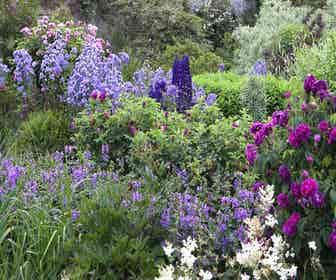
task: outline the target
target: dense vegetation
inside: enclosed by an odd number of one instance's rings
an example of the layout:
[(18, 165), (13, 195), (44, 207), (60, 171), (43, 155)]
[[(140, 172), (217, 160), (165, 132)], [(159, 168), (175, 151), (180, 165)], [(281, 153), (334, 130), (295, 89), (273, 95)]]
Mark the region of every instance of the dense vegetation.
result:
[(0, 9), (0, 279), (152, 279), (159, 280), (262, 279), (333, 279), (336, 265), (336, 66), (336, 2), (332, 0), (315, 1), (243, 0), (210, 1), (196, 0), (152, 1), (91, 0), (68, 1), (18, 1), (4, 0)]

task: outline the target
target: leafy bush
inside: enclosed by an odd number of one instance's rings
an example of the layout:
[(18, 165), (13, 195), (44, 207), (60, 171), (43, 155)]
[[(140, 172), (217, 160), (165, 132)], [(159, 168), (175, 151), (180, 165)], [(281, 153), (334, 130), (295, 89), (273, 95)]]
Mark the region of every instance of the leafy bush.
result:
[[(160, 258), (163, 254), (160, 244), (162, 240), (162, 229), (159, 223), (158, 209), (154, 209), (153, 201), (151, 205), (150, 196), (143, 197), (139, 195), (139, 200), (132, 200), (132, 195), (127, 189), (127, 184), (119, 183), (114, 182), (112, 185), (101, 186), (93, 198), (88, 198), (83, 200), (80, 206), (80, 217), (78, 220), (78, 228), (79, 240), (71, 250), (74, 257), (73, 261), (74, 269), (69, 269), (69, 273), (74, 277), (92, 277), (102, 279), (154, 279), (157, 273), (155, 264), (160, 263)], [(147, 191), (150, 186), (141, 186)], [(153, 212), (148, 212), (151, 206), (153, 208)]]
[(166, 71), (170, 70), (176, 56), (181, 57), (188, 54), (190, 61), (191, 74), (195, 75), (207, 72), (215, 72), (218, 70), (218, 66), (223, 62), (221, 58), (212, 52), (210, 50), (208, 46), (198, 44), (190, 40), (185, 40), (185, 41), (177, 43), (171, 46), (167, 46), (165, 50), (156, 61), (152, 64), (154, 69), (161, 67)]
[(301, 79), (303, 79), (307, 73), (311, 73), (315, 75), (318, 79), (325, 79), (329, 82), (332, 89), (336, 89), (336, 71), (335, 73), (336, 65), (336, 31), (330, 31), (321, 42), (314, 46), (310, 48), (309, 47), (297, 50), (296, 55), (296, 62), (293, 67), (296, 75)]
[(42, 153), (47, 151), (52, 152), (61, 149), (69, 142), (70, 132), (69, 125), (70, 127), (70, 122), (62, 113), (54, 112), (49, 110), (49, 111), (31, 113), (28, 117), (28, 119), (21, 124), (17, 132), (16, 139), (13, 149), (18, 153), (31, 152)]
[[(230, 116), (237, 115), (241, 111), (240, 96), (241, 93), (246, 86), (249, 78), (245, 76), (240, 76), (229, 72), (225, 73), (208, 74), (196, 76), (193, 79), (196, 85), (203, 87), (207, 93), (214, 93), (218, 94), (217, 103), (219, 107), (225, 116)], [(290, 83), (272, 76), (268, 76), (260, 79), (264, 80), (265, 86), (265, 94), (267, 102), (266, 105), (268, 115), (273, 112), (274, 108), (280, 109), (284, 106), (283, 93), (290, 91), (292, 87)]]
[[(246, 154), (255, 174), (259, 174), (262, 182), (274, 185), (277, 198), (277, 207), (279, 219), (279, 224), (295, 252), (295, 259), (301, 275), (312, 273), (316, 279), (319, 272), (323, 279), (330, 279), (335, 261), (333, 254), (336, 248), (335, 240), (330, 238), (336, 233), (334, 224), (336, 200), (335, 170), (336, 170), (334, 157), (335, 153), (336, 130), (335, 125), (335, 96), (328, 91), (327, 81), (317, 80), (310, 74), (304, 82), (305, 95), (300, 99), (294, 98), (292, 104), (284, 111), (275, 111), (269, 123), (254, 123), (250, 131), (255, 143), (247, 145)], [(313, 241), (316, 245), (314, 257), (318, 256), (322, 265), (317, 268), (313, 260), (309, 259), (311, 247), (307, 243)]]
[(243, 73), (249, 73), (254, 63), (263, 57), (264, 50), (269, 48), (273, 38), (285, 26), (289, 24), (301, 24), (306, 14), (306, 9), (299, 7), (293, 7), (289, 1), (265, 0), (262, 5), (259, 16), (255, 26), (252, 27), (248, 26), (240, 26), (234, 31), (234, 35), (239, 44), (239, 49), (237, 52), (237, 60), (238, 70)]

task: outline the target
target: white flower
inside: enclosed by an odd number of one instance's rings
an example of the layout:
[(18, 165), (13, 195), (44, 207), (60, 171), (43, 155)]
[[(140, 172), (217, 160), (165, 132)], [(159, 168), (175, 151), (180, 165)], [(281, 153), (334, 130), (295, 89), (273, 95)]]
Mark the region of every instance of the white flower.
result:
[(243, 243), (241, 252), (237, 253), (236, 258), (238, 263), (239, 263), (244, 266), (250, 267), (254, 267), (257, 265), (261, 258), (263, 253), (262, 250), (262, 246), (258, 241), (254, 240), (252, 242), (248, 243)]
[(241, 280), (250, 280), (250, 276), (247, 274), (245, 273), (241, 275)]
[(314, 251), (318, 250), (317, 249), (316, 242), (315, 241), (312, 241), (308, 242), (308, 244), (309, 248), (313, 250)]
[(189, 277), (191, 276), (185, 275), (187, 276), (180, 276), (179, 275), (178, 280), (193, 280)]
[(274, 196), (274, 187), (273, 185), (269, 185), (264, 188), (262, 188), (259, 190), (260, 198), (260, 207), (263, 211), (267, 212), (271, 207), (275, 201)]
[(270, 227), (273, 228), (277, 223), (278, 225), (278, 222), (273, 215), (269, 214), (265, 217), (265, 224)]
[(183, 240), (183, 245), (184, 247), (189, 249), (191, 253), (192, 252), (197, 248), (197, 244), (196, 241), (189, 236), (187, 239), (188, 240)]
[(173, 252), (175, 251), (173, 250), (175, 250), (170, 242), (166, 241), (166, 245), (162, 247), (164, 248), (163, 249), (167, 257), (171, 257)]
[(207, 271), (200, 270), (200, 278), (201, 276), (203, 280), (209, 280), (213, 278), (211, 277), (213, 277), (211, 272)]
[(174, 267), (171, 265), (168, 266), (159, 268), (159, 277), (156, 277), (155, 280), (174, 280), (173, 274), (174, 272)]
[(181, 250), (181, 255), (182, 255), (181, 259), (181, 263), (184, 265), (186, 265), (188, 269), (191, 269), (193, 267), (194, 263), (196, 260), (196, 258), (189, 249), (190, 248), (183, 247)]

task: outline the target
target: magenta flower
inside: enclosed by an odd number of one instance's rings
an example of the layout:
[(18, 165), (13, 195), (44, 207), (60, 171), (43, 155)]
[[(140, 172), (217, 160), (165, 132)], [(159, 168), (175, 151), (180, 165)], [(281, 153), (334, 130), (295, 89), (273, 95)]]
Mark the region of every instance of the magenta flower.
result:
[(299, 198), (301, 196), (300, 185), (294, 182), (294, 184), (293, 182), (290, 186), (291, 192), (294, 197)]
[(313, 156), (309, 155), (306, 157), (307, 162), (310, 164), (312, 164), (314, 160)]
[(253, 144), (247, 144), (245, 152), (246, 156), (247, 159), (250, 165), (253, 165), (254, 162), (257, 157), (257, 146)]
[(98, 96), (98, 92), (95, 90), (91, 93), (90, 97), (95, 100), (96, 100)]
[(106, 98), (106, 93), (104, 92), (102, 92), (100, 93), (98, 99), (99, 97), (100, 102), (104, 102)]
[(329, 129), (329, 125), (328, 121), (324, 120), (323, 120), (319, 123), (318, 128), (321, 132), (327, 132)]
[(289, 199), (287, 195), (283, 193), (280, 193), (277, 197), (277, 201), (278, 205), (282, 208), (287, 208), (289, 205)]
[(317, 134), (315, 135), (314, 136), (314, 142), (317, 143), (321, 141), (321, 135)]
[(283, 96), (285, 99), (289, 99), (291, 97), (292, 93), (289, 91), (285, 93), (284, 92)]
[(317, 93), (321, 91), (325, 91), (328, 90), (328, 84), (326, 80), (318, 80), (316, 81), (315, 81), (311, 88), (311, 91), (316, 94)]
[(287, 236), (292, 237), (296, 234), (297, 230), (297, 225), (301, 218), (300, 214), (296, 212), (294, 212), (286, 221), (283, 225), (282, 228), (283, 234), (284, 232)]
[(281, 165), (279, 168), (279, 174), (282, 180), (286, 182), (290, 181), (291, 175), (289, 170), (285, 165)]
[(336, 253), (336, 231), (333, 231), (329, 236), (328, 240), (328, 244), (331, 249)]
[(336, 127), (334, 127), (330, 132), (328, 139), (328, 144), (333, 144), (336, 140)]
[(310, 178), (306, 178), (301, 184), (300, 190), (302, 195), (305, 197), (312, 197), (318, 190), (319, 186), (317, 182), (314, 179)]
[(309, 74), (306, 78), (304, 82), (304, 89), (306, 93), (310, 93), (312, 90), (313, 86), (316, 81), (316, 79), (313, 75)]
[(313, 195), (312, 200), (313, 205), (317, 208), (319, 208), (323, 207), (323, 206), (325, 202), (325, 198), (323, 194), (324, 193), (322, 193), (318, 191)]

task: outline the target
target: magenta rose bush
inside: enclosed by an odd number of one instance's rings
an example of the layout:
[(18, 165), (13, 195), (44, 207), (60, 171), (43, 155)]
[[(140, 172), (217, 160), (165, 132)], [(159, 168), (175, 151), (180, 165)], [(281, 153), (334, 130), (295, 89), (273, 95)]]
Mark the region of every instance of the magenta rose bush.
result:
[[(249, 143), (246, 147), (245, 152), (251, 171), (259, 176), (259, 181), (254, 186), (261, 186), (271, 184), (275, 186), (276, 198), (275, 208), (278, 213), (279, 225), (280, 229), (295, 250), (296, 261), (301, 273), (312, 271), (326, 275), (335, 264), (336, 244), (336, 184), (335, 180), (336, 170), (336, 120), (335, 116), (336, 102), (336, 96), (330, 92), (326, 81), (317, 79), (312, 75), (308, 75), (304, 83), (302, 96), (295, 95), (289, 99), (290, 95), (283, 96), (289, 101), (285, 110), (274, 112), (271, 119), (264, 123), (254, 122), (250, 128)], [(318, 259), (312, 257), (309, 242), (315, 242)]]

